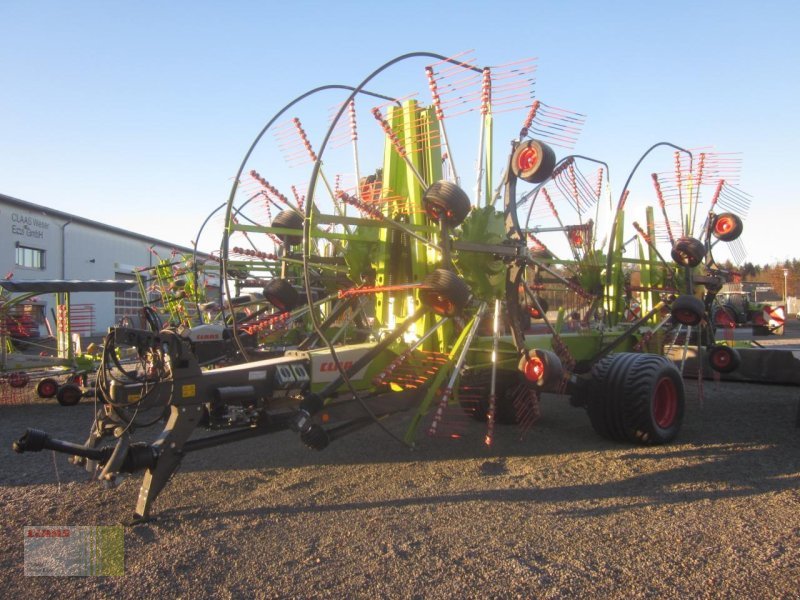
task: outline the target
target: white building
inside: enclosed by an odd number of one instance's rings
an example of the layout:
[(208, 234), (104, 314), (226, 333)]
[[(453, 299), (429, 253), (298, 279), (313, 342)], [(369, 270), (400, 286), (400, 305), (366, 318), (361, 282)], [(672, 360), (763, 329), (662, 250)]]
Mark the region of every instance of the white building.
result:
[[(172, 259), (176, 252), (182, 255), (191, 255), (194, 250), (167, 242), (0, 194), (0, 278), (19, 280), (90, 280), (135, 279), (134, 272), (139, 269), (157, 265), (160, 259)], [(101, 335), (124, 316), (131, 315), (143, 304), (139, 288), (135, 286), (125, 292), (75, 293), (70, 298), (71, 305), (80, 307), (82, 333), (89, 335)], [(45, 306), (44, 313), (50, 320), (55, 301), (51, 294), (43, 294), (36, 300)], [(199, 257), (208, 258), (207, 254), (200, 253)]]

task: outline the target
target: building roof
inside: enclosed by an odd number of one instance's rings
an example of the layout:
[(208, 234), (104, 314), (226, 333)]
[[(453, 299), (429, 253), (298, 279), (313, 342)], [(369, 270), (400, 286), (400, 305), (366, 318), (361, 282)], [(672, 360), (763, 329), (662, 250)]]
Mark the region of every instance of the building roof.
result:
[(54, 293), (77, 292), (94, 292), (125, 291), (136, 285), (136, 280), (28, 280), (22, 281), (0, 280), (0, 287), (11, 292)]
[[(185, 252), (194, 253), (194, 249), (133, 232), (129, 230), (116, 227), (69, 213), (53, 209), (37, 204), (29, 202), (0, 193), (0, 202), (11, 204), (23, 209), (41, 214), (47, 216), (55, 217), (86, 225), (130, 238), (138, 239), (154, 245), (169, 247), (181, 252)], [(203, 252), (197, 251), (197, 255), (205, 258), (209, 258), (209, 254)]]

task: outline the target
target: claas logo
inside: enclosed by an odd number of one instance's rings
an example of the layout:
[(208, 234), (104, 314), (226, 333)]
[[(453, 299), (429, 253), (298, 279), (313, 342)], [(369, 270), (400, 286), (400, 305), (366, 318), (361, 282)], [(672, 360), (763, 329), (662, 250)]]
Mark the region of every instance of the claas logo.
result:
[[(328, 361), (321, 363), (320, 368), (320, 372), (333, 372), (338, 370), (334, 361)], [(353, 361), (344, 361), (340, 363), (343, 370), (347, 370), (353, 365)]]

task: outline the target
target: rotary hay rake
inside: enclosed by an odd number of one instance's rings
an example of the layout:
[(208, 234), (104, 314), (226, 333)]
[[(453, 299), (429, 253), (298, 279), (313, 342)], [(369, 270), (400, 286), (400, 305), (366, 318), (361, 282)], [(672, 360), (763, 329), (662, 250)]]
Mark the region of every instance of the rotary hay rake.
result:
[[(248, 300), (248, 311), (231, 299), (224, 319), (241, 364), (201, 369), (190, 327), (145, 331), (118, 327), (110, 330), (99, 387), (103, 402), (84, 446), (57, 440), (31, 429), (14, 446), (20, 452), (49, 448), (69, 454), (100, 479), (112, 483), (124, 472), (146, 471), (135, 513), (142, 520), (186, 452), (287, 429), (297, 431), (305, 444), (316, 449), (398, 411), (415, 411), (404, 441), (410, 444), (421, 427), (429, 434), (458, 437), (460, 418), (468, 415), (486, 422), (485, 444), (493, 443), (496, 423), (515, 423), (525, 432), (538, 420), (541, 392), (561, 393), (586, 410), (596, 432), (614, 440), (646, 444), (666, 443), (677, 435), (683, 418), (684, 394), (680, 371), (664, 354), (693, 344), (706, 349), (716, 370), (735, 368), (736, 350), (716, 342), (708, 317), (715, 294), (729, 275), (716, 265), (712, 252), (718, 241), (736, 241), (743, 224), (733, 212), (715, 213), (734, 192), (723, 196), (722, 158), (663, 143), (654, 145), (635, 166), (614, 207), (605, 163), (571, 153), (557, 161), (553, 146), (570, 151), (586, 117), (533, 98), (534, 60), (498, 67), (477, 67), (469, 56), (450, 58), (431, 53), (411, 53), (388, 62), (355, 86), (322, 86), (302, 95), (281, 109), (258, 135), (240, 165), (227, 205), (220, 255), (223, 282)], [(631, 210), (630, 185), (644, 158), (666, 147), (675, 152), (674, 178), (654, 176), (658, 212), (646, 207), (643, 226), (625, 219)], [(431, 92), (429, 106), (412, 97), (376, 93), (385, 72), (425, 59), (423, 82)], [(136, 347), (143, 367), (133, 372), (114, 362), (116, 347)], [(132, 442), (131, 433), (157, 422), (163, 413), (168, 422), (154, 443)], [(319, 119), (318, 98), (337, 94), (331, 120)], [(270, 172), (248, 167), (269, 138), (275, 132), (273, 148), (259, 157)], [(188, 439), (198, 424), (227, 431), (199, 439)], [(286, 166), (270, 167), (280, 153), (303, 174), (293, 179)], [(468, 123), (479, 144), (476, 156), (466, 157)], [(713, 179), (716, 193), (700, 208)], [(505, 136), (496, 144), (494, 132), (501, 127)], [(316, 147), (309, 131), (321, 131)]]

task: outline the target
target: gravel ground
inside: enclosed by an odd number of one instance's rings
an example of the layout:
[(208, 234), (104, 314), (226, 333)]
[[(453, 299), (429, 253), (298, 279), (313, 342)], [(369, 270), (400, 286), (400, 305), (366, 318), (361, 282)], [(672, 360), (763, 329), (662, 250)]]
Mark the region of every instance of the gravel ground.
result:
[[(27, 525), (113, 525), (130, 519), (141, 479), (135, 475), (113, 490), (85, 482), (82, 472), (49, 452), (19, 456), (10, 451), (11, 442), (31, 425), (72, 441), (82, 441), (91, 419), (91, 406), (64, 408), (44, 402), (0, 407), (0, 500), (4, 506), (3, 534), (0, 540), (0, 597), (138, 597), (301, 598), (620, 597), (719, 597), (798, 598), (800, 592), (800, 429), (795, 427), (800, 395), (797, 387), (705, 381), (700, 395), (697, 381), (687, 380), (687, 414), (680, 437), (672, 445), (650, 448), (617, 445), (595, 436), (584, 414), (556, 395), (543, 398), (543, 417), (521, 442), (515, 428), (500, 428), (493, 449), (482, 447), (483, 426), (468, 423), (461, 440), (422, 439), (414, 451), (404, 448), (374, 426), (337, 442), (321, 453), (306, 450), (290, 432), (192, 454), (155, 504), (156, 522), (125, 528), (125, 575), (120, 577), (26, 577), (23, 573), (23, 527)], [(402, 433), (408, 416), (395, 416), (387, 425)]]

